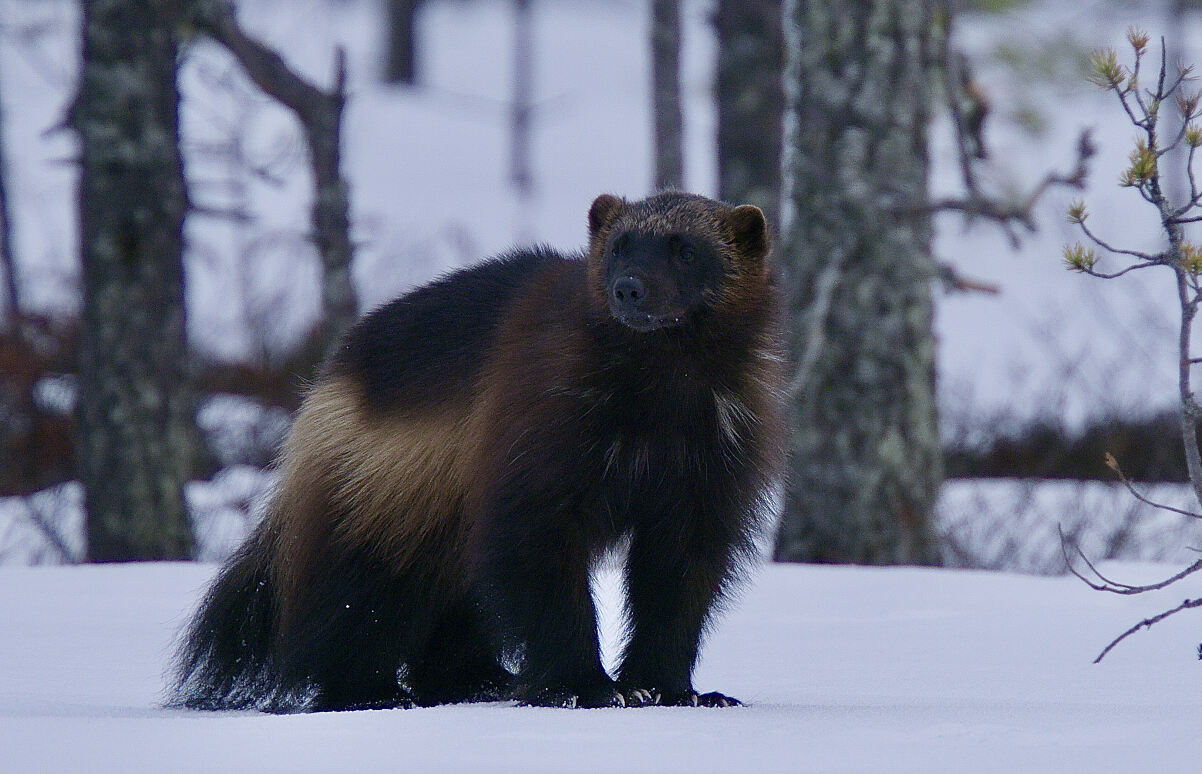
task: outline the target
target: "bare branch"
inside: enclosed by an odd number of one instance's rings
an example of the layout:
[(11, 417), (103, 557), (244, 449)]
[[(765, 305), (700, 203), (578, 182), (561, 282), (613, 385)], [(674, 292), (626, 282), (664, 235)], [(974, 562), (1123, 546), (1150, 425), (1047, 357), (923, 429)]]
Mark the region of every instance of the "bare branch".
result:
[[(1030, 231), (1034, 230), (1034, 207), (1047, 190), (1058, 185), (1079, 189), (1083, 188), (1088, 170), (1088, 161), (1096, 152), (1090, 131), (1084, 130), (1077, 141), (1077, 157), (1073, 168), (1067, 173), (1049, 173), (1024, 197), (1016, 202), (1004, 202), (976, 193), (970, 186), (967, 196), (960, 198), (950, 197), (934, 201), (926, 205), (908, 210), (908, 214), (934, 213), (944, 211), (957, 211), (971, 217), (982, 217), (1006, 225), (1018, 223)], [(1016, 239), (1012, 234), (1012, 242)]]
[[(964, 91), (968, 78), (966, 71), (966, 63), (961, 55), (952, 51), (950, 43), (950, 34), (939, 35), (940, 54), (943, 64), (944, 83), (946, 100), (956, 135), (959, 161), (964, 185), (971, 198), (980, 199), (980, 195), (973, 164), (973, 156), (984, 156), (983, 143), (979, 122), (975, 132), (976, 154), (970, 150), (971, 139), (968, 124), (959, 95)], [(950, 0), (943, 0), (943, 11), (949, 19), (953, 17), (954, 9)]]
[(249, 223), (255, 220), (253, 216), (245, 211), (240, 209), (228, 208), (190, 203), (189, 212), (201, 216), (225, 220), (238, 223)]
[[(1049, 173), (1024, 197), (1016, 201), (1006, 202), (982, 192), (976, 176), (975, 161), (987, 156), (981, 128), (989, 106), (970, 76), (965, 58), (951, 48), (949, 36), (946, 32), (939, 39), (939, 56), (942, 61), (946, 102), (955, 133), (958, 158), (965, 193), (964, 197), (949, 197), (904, 210), (904, 214), (912, 216), (942, 212), (958, 212), (970, 219), (980, 217), (996, 222), (1005, 232), (1012, 246), (1018, 248), (1019, 238), (1013, 227), (1016, 223), (1029, 231), (1035, 230), (1033, 209), (1048, 188), (1055, 186), (1083, 188), (1087, 170), (1087, 163), (1095, 151), (1089, 132), (1083, 132), (1077, 144), (1077, 162), (1069, 173)], [(948, 20), (953, 18), (957, 9), (951, 0), (942, 0), (941, 7)], [(970, 97), (972, 103), (971, 115), (965, 112), (962, 95)]]
[(1160, 40), (1161, 44), (1161, 63), (1159, 71), (1157, 90), (1153, 97), (1158, 100), (1164, 99), (1172, 90), (1176, 88), (1176, 85), (1166, 93), (1164, 89), (1164, 84), (1167, 71), (1167, 47), (1164, 36), (1161, 36)]
[(1120, 481), (1137, 500), (1158, 509), (1167, 511), (1194, 518), (1202, 519), (1202, 514), (1184, 510), (1152, 501), (1137, 491), (1132, 483), (1122, 470), (1117, 460), (1110, 452), (1106, 452), (1104, 459), (1107, 466), (1116, 474)]
[(79, 559), (67, 544), (54, 524), (52, 524), (40, 507), (35, 507), (27, 496), (22, 503), (25, 517), (43, 536), (66, 563), (77, 563)]
[(1131, 122), (1138, 127), (1143, 128), (1146, 123), (1137, 117), (1127, 101), (1125, 91), (1120, 91), (1116, 90), (1120, 103), (1127, 114)]
[(225, 0), (211, 0), (198, 4), (198, 26), (229, 50), (255, 84), (264, 92), (293, 111), (306, 124), (320, 116), (330, 96), (291, 70), (278, 53), (245, 33), (237, 21), (233, 4)]
[(1132, 264), (1119, 271), (1111, 273), (1102, 272), (1089, 268), (1082, 268), (1078, 270), (1090, 276), (1102, 279), (1113, 279), (1137, 270), (1149, 268), (1155, 265), (1154, 263), (1143, 263), (1141, 264)]
[(1184, 138), (1186, 130), (1188, 126), (1188, 120), (1183, 120), (1173, 141), (1167, 145), (1158, 149), (1156, 152), (1157, 159), (1161, 158), (1171, 152), (1178, 147)]
[(1202, 607), (1202, 598), (1188, 599), (1176, 607), (1141, 621), (1124, 632), (1103, 649), (1095, 659), (1093, 663), (1098, 663), (1120, 642), (1142, 628), (1149, 628), (1156, 623), (1180, 611), (1192, 608)]
[[(1202, 197), (1202, 193), (1198, 189), (1193, 166), (1197, 145), (1191, 143), (1188, 153), (1185, 166), (1190, 188), (1190, 199), (1188, 203), (1175, 214), (1179, 217), (1199, 202)], [(1183, 122), (1183, 126), (1186, 126), (1188, 122)]]
[(938, 268), (940, 279), (948, 292), (977, 292), (995, 295), (1000, 294), (1001, 290), (998, 285), (973, 278), (966, 277), (958, 272), (955, 268), (948, 264), (941, 264)]
[[(1141, 95), (1138, 87), (1139, 79), (1139, 73), (1143, 55), (1141, 51), (1136, 51), (1135, 56), (1131, 79), (1132, 87), (1129, 91), (1134, 98), (1145, 120), (1144, 124), (1139, 124), (1146, 129), (1150, 123), (1154, 120), (1147, 107)], [(1163, 51), (1163, 39), (1162, 41), (1162, 53)]]
[(1096, 244), (1111, 253), (1131, 256), (1147, 263), (1143, 265), (1159, 265), (1164, 259), (1164, 254), (1152, 254), (1126, 249), (1116, 247), (1103, 240), (1091, 231), (1082, 219), (1078, 224), (1086, 236)]
[[(1184, 569), (1160, 582), (1142, 585), (1133, 585), (1111, 580), (1101, 573), (1078, 546), (1066, 537), (1062, 528), (1058, 526), (1062, 551), (1069, 572), (1095, 590), (1124, 595), (1134, 595), (1162, 589), (1202, 569), (1202, 558)], [(1068, 546), (1071, 545), (1075, 553), (1101, 582), (1094, 581), (1076, 569), (1069, 555)]]

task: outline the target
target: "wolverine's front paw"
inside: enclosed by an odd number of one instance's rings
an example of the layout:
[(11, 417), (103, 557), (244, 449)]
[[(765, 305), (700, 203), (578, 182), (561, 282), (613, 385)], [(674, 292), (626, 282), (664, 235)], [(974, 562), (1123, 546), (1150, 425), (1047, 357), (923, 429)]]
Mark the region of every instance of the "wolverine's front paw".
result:
[(626, 707), (627, 703), (625, 698), (613, 683), (594, 686), (580, 687), (557, 686), (527, 689), (518, 695), (518, 702), (520, 706), (555, 707), (560, 708), (585, 708)]
[(665, 693), (660, 695), (658, 703), (664, 706), (724, 707), (742, 706), (742, 702), (734, 698), (718, 692), (711, 692), (700, 694), (692, 690), (679, 692)]
[(652, 706), (658, 704), (660, 699), (660, 693), (656, 690), (652, 688), (645, 688), (629, 686), (620, 684), (618, 689), (620, 694), (624, 700), (624, 706), (631, 707), (635, 707)]

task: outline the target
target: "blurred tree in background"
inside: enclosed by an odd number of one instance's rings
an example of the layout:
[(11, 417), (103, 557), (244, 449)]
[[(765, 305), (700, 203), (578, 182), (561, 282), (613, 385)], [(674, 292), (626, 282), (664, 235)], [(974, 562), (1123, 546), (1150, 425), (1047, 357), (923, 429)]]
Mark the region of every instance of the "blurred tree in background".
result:
[(680, 189), (684, 184), (683, 117), (680, 84), (681, 20), (680, 0), (651, 0), (651, 16), (650, 33), (652, 76), (652, 114), (654, 138), (654, 189)]
[(391, 83), (413, 86), (418, 82), (417, 60), (418, 42), (416, 18), (423, 0), (387, 0), (386, 35), (386, 48), (384, 68), (384, 81)]
[(789, 561), (932, 564), (939, 559), (933, 523), (933, 509), (943, 475), (935, 403), (931, 238), (931, 214), (913, 206), (928, 201), (927, 129), (933, 84), (937, 77), (934, 35), (943, 34), (929, 3), (919, 0), (792, 0), (785, 19), (789, 135), (785, 139), (785, 214), (779, 259), (788, 300), (789, 349), (795, 371), (789, 389), (793, 409), (789, 466), (775, 559)]
[[(85, 64), (73, 124), (79, 133), (84, 166), (79, 205), (85, 209), (83, 320), (23, 317), (29, 337), (17, 334), (19, 315), (7, 314), (0, 332), (0, 495), (25, 494), (68, 480), (77, 466), (98, 512), (94, 525), (144, 524), (133, 508), (101, 493), (123, 488), (161, 516), (170, 511), (166, 471), (182, 468), (193, 478), (212, 474), (193, 450), (172, 461), (176, 449), (192, 444), (173, 422), (191, 414), (189, 393), (239, 395), (258, 405), (290, 409), (328, 342), (359, 313), (351, 271), (356, 245), (350, 238), (349, 184), (339, 168), (346, 71), (336, 56), (329, 87), (304, 80), (285, 58), (240, 28), (230, 0), (85, 2)], [(681, 41), (703, 10), (712, 13), (716, 60), (718, 196), (733, 203), (752, 202), (765, 210), (774, 229), (790, 304), (796, 414), (792, 474), (776, 556), (790, 561), (933, 562), (933, 507), (941, 479), (933, 380), (932, 291), (946, 270), (932, 258), (926, 134), (941, 84), (952, 90), (942, 47), (953, 8), (1011, 9), (1025, 0), (887, 1), (819, 5), (799, 0), (715, 0), (710, 4), (649, 0), (624, 14), (648, 25), (631, 30), (626, 50), (649, 45), (654, 168), (645, 171), (657, 186), (683, 186)], [(298, 120), (296, 159), (305, 157), (321, 192), (285, 252), (306, 253), (311, 239), (322, 267), (322, 318), (298, 346), (268, 362), (225, 361), (184, 346), (178, 272), (170, 267), (187, 198), (176, 156), (161, 152), (177, 143), (175, 75), (163, 62), (185, 60), (172, 36), (211, 37), (235, 55), (230, 63), (255, 99), (264, 91)], [(948, 474), (962, 476), (1106, 477), (1098, 450), (1125, 452), (1133, 478), (1183, 480), (1180, 457), (1165, 454), (1158, 419), (1114, 429), (1115, 417), (1102, 417), (1070, 438), (1063, 423), (1027, 424), (1021, 437), (949, 446)], [(509, 122), (510, 179), (523, 224), (543, 205), (533, 191), (541, 138), (531, 127), (563, 102), (536, 99), (534, 50), (551, 3), (513, 0), (513, 91), (472, 103), (486, 121)], [(419, 17), (430, 16), (437, 31), (448, 0), (390, 0), (371, 6), (371, 35), (385, 33), (384, 78), (404, 83), (418, 81)], [(1024, 40), (999, 43), (993, 55), (1017, 81), (1046, 77), (1047, 60), (1071, 68), (1071, 44), (1040, 58)], [(6, 313), (19, 306), (36, 261), (17, 267), (4, 210), (6, 186), (0, 158), (0, 260)], [(240, 209), (206, 193), (192, 168), (203, 219), (230, 217)], [(1178, 19), (1199, 0), (1165, 0), (1154, 12)], [(116, 484), (144, 459), (153, 460), (140, 483)], [(71, 402), (78, 391), (79, 461), (74, 458)], [(323, 61), (307, 51), (285, 51), (320, 74)], [(484, 3), (458, 3), (455, 13), (492, 12)], [(644, 131), (627, 122), (611, 130), (621, 139)], [(355, 3), (329, 2), (329, 21)], [(156, 432), (140, 430), (144, 415), (159, 417)], [(71, 395), (44, 401), (47, 385)], [(179, 402), (155, 392), (179, 387)], [(130, 33), (106, 31), (137, 19)], [(141, 373), (162, 368), (165, 375), (144, 381)], [(131, 558), (159, 550), (119, 549)], [(154, 78), (172, 91), (150, 94)], [(440, 97), (463, 109), (462, 94)], [(389, 89), (390, 100), (412, 96)]]
[(193, 394), (188, 370), (183, 277), (183, 226), (188, 200), (179, 143), (177, 71), (180, 5), (149, 0), (85, 0), (82, 17), (82, 56), (78, 94), (70, 118), (80, 140), (79, 212), (83, 302), (78, 372), (77, 435), (79, 475), (84, 487), (87, 516), (87, 556), (92, 561), (191, 558), (192, 540), (183, 491), (197, 453)]
[(718, 130), (717, 141), (719, 199), (735, 204), (754, 204), (763, 210), (774, 233), (779, 234), (780, 222), (782, 124), (784, 111), (783, 73), (785, 58), (782, 26), (783, 0), (719, 0), (714, 18), (718, 49), (715, 82)]

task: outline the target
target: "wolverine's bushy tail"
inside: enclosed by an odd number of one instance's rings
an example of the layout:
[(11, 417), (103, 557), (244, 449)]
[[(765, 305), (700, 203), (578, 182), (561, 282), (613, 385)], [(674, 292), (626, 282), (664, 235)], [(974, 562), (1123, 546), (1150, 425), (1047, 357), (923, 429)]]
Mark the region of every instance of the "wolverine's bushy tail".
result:
[(279, 692), (272, 654), (276, 612), (270, 569), (272, 546), (264, 526), (258, 529), (227, 562), (215, 580), (189, 626), (179, 647), (174, 685), (168, 698), (168, 705), (203, 710), (248, 709), (270, 709)]

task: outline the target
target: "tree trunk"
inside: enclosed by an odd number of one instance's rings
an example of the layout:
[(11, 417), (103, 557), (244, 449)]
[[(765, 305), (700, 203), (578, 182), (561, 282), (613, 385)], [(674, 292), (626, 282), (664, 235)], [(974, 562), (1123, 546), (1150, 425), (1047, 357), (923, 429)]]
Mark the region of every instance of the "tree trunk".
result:
[(531, 0), (514, 0), (514, 36), (512, 98), (510, 104), (510, 179), (517, 198), (515, 235), (517, 242), (524, 243), (533, 239), (532, 215), (535, 180), (532, 160), (534, 107), (534, 20)]
[(912, 214), (927, 198), (927, 135), (929, 89), (934, 77), (932, 5), (922, 0), (788, 0), (784, 26), (789, 56), (783, 245), (780, 254), (791, 328), (790, 351), (796, 371), (790, 384), (792, 409), (789, 473), (775, 555), (779, 561), (934, 564), (940, 560), (931, 515), (942, 477), (935, 401), (932, 296), (931, 224), (929, 216)]
[(18, 332), (21, 309), (13, 234), (14, 231), (7, 185), (8, 170), (4, 144), (4, 132), (3, 89), (0, 87), (0, 271), (4, 276), (4, 297), (5, 329), (7, 333), (14, 335)]
[(192, 538), (182, 491), (197, 451), (193, 397), (188, 378), (181, 233), (188, 201), (178, 140), (176, 5), (146, 0), (88, 0), (83, 3), (83, 47), (79, 90), (71, 119), (82, 143), (79, 199), (83, 300), (77, 417), (79, 473), (84, 486), (90, 561), (185, 559), (192, 555)]
[(388, 83), (410, 85), (415, 85), (417, 78), (416, 15), (422, 0), (387, 0), (387, 25), (386, 58), (384, 70), (384, 80)]
[(343, 176), (341, 168), (341, 130), (345, 97), (345, 51), (339, 47), (336, 57), (335, 88), (327, 96), (327, 109), (316, 113), (305, 124), (314, 176), (314, 199), (312, 209), (313, 235), (322, 263), (322, 288), (323, 338), (326, 345), (334, 343), (359, 317), (358, 298), (353, 282), (354, 246), (350, 237), (350, 207), (349, 184)]
[(652, 0), (651, 41), (652, 57), (655, 185), (656, 189), (681, 188), (684, 181), (683, 139), (683, 123), (680, 88), (680, 0)]
[(773, 231), (778, 233), (781, 189), (781, 150), (784, 95), (782, 80), (784, 53), (781, 23), (782, 0), (719, 0), (715, 19), (718, 47), (716, 90), (717, 103), (719, 198), (733, 204), (754, 204), (763, 210)]

